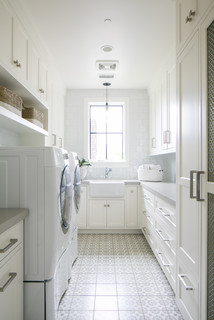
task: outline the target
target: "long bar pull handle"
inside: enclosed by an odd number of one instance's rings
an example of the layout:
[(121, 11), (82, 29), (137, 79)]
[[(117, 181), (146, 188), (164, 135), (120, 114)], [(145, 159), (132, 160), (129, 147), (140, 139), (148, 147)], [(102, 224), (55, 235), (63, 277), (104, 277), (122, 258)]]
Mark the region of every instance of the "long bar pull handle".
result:
[(197, 196), (193, 195), (193, 177), (195, 173), (196, 175), (197, 171), (195, 170), (191, 170), (190, 173), (190, 199), (196, 199), (196, 197)]
[(171, 241), (171, 239), (168, 239), (164, 238), (163, 234), (162, 236), (162, 231), (157, 229), (155, 229), (156, 232), (163, 241)]
[(17, 273), (9, 273), (9, 278), (6, 282), (1, 288), (0, 286), (0, 292), (4, 292), (6, 289), (14, 279), (17, 275)]
[(197, 171), (197, 177), (196, 175), (197, 183), (197, 187), (196, 200), (199, 201), (203, 201), (205, 200), (201, 198), (201, 187), (200, 187), (201, 185), (200, 176), (206, 172), (202, 171)]
[(162, 253), (161, 252), (157, 252), (160, 260), (163, 266), (165, 267), (169, 267), (173, 264), (167, 263), (165, 263), (162, 257)]
[(10, 249), (18, 240), (19, 239), (10, 239), (10, 243), (6, 246), (4, 248), (0, 249), (0, 253), (4, 253)]
[(188, 290), (193, 290), (193, 287), (192, 286), (188, 286), (185, 281), (184, 278), (187, 276), (184, 274), (178, 274), (178, 276), (181, 282), (187, 291)]

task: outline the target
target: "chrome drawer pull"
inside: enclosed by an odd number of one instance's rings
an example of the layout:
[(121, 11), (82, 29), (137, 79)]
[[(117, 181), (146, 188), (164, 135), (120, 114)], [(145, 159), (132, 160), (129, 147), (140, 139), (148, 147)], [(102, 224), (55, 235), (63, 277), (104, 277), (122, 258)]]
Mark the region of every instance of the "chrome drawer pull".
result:
[(164, 216), (170, 216), (170, 213), (168, 213), (164, 212), (164, 209), (162, 208), (158, 208), (158, 209), (162, 214)]
[(17, 273), (9, 273), (9, 277), (10, 277), (5, 284), (1, 287), (0, 288), (0, 292), (4, 292), (6, 289), (14, 279), (17, 275)]
[(185, 276), (186, 278), (186, 275), (184, 274), (178, 274), (178, 276), (181, 282), (187, 291), (188, 290), (193, 290), (193, 287), (187, 285), (184, 279)]
[(19, 239), (10, 239), (10, 243), (5, 247), (6, 248), (0, 249), (0, 253), (4, 253), (10, 249), (18, 240)]
[(146, 227), (143, 227), (144, 232), (148, 237), (150, 235), (147, 231)]
[(169, 263), (165, 263), (163, 260), (161, 255), (163, 254), (160, 252), (158, 252), (159, 258), (161, 262), (164, 267), (168, 267), (172, 265), (172, 264)]
[(162, 236), (162, 231), (161, 231), (157, 229), (156, 230), (156, 231), (160, 238), (164, 241), (171, 241), (171, 239), (168, 239), (164, 238), (163, 234)]

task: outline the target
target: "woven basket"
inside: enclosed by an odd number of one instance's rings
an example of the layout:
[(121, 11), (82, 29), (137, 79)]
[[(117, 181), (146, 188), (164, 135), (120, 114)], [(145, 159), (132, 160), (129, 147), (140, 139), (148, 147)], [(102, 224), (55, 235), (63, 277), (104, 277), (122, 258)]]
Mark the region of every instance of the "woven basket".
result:
[(22, 117), (38, 126), (42, 128), (43, 128), (44, 119), (44, 115), (42, 111), (38, 110), (33, 107), (31, 108), (24, 108), (22, 111)]
[(0, 101), (1, 106), (12, 112), (13, 112), (18, 115), (21, 116), (22, 106), (22, 102), (23, 104), (21, 97), (14, 93), (10, 90), (2, 86), (0, 86)]

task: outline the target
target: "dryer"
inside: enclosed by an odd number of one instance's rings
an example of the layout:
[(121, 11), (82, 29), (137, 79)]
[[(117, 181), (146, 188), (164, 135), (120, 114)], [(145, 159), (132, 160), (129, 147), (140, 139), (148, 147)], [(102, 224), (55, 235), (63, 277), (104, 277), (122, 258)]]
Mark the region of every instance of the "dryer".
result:
[(24, 249), (24, 320), (54, 320), (58, 317), (56, 312), (61, 298), (68, 286), (69, 268), (68, 269), (69, 259), (69, 247), (73, 196), (72, 187), (72, 180), (67, 153), (59, 148), (51, 147), (0, 147), (0, 188), (1, 200), (0, 207), (5, 208), (15, 208), (24, 207), (29, 208), (29, 215), (25, 220)]
[(69, 250), (70, 252), (69, 270), (69, 274), (70, 278), (72, 274), (72, 266), (78, 256), (78, 233), (77, 216), (79, 209), (80, 205), (81, 193), (81, 181), (79, 165), (79, 161), (77, 153), (73, 152), (69, 152), (69, 160), (72, 178), (73, 180), (73, 202), (72, 211), (71, 230), (71, 234)]

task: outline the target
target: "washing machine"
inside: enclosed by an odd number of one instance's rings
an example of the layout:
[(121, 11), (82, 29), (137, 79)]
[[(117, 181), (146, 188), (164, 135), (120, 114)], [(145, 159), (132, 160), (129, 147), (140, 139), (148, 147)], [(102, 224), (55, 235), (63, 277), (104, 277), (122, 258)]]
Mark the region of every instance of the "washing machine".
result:
[(80, 205), (81, 193), (81, 179), (80, 174), (79, 161), (77, 153), (73, 152), (69, 152), (69, 160), (73, 185), (73, 201), (72, 210), (71, 231), (71, 235), (69, 249), (70, 247), (70, 254), (69, 271), (69, 275), (71, 278), (72, 274), (72, 266), (76, 259), (77, 259), (78, 253), (78, 227), (77, 216), (79, 209)]
[(0, 147), (0, 180), (1, 208), (15, 208), (24, 207), (29, 209), (29, 216), (25, 219), (24, 238), (24, 320), (57, 320), (57, 310), (60, 300), (68, 286), (70, 254), (69, 250), (69, 246), (71, 234), (72, 207), (73, 203), (73, 186), (67, 151), (53, 147), (9, 147), (11, 148)]

